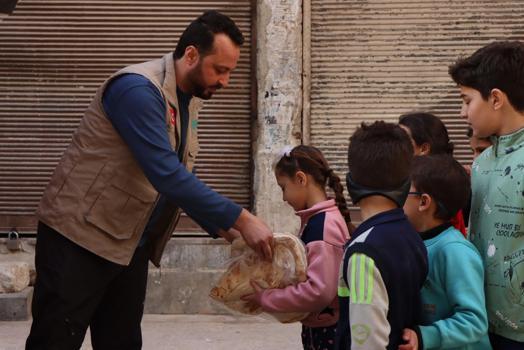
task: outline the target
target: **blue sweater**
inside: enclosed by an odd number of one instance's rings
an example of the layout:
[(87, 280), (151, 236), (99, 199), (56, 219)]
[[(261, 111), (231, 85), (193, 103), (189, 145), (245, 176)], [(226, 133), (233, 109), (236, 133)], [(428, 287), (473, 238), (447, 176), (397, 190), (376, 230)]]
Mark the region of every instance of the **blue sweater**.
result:
[[(165, 119), (166, 107), (165, 102), (157, 88), (145, 77), (135, 74), (127, 74), (115, 78), (107, 87), (103, 96), (103, 104), (105, 112), (115, 128), (129, 148), (150, 182), (161, 195), (160, 199), (145, 229), (145, 236), (153, 225), (165, 206), (175, 205), (181, 208), (205, 230), (215, 238), (219, 229), (229, 230), (240, 215), (242, 208), (230, 200), (213, 191), (195, 176), (188, 172), (180, 160), (178, 150), (173, 150), (169, 140)], [(178, 92), (180, 113), (183, 129), (187, 127), (189, 97)], [(185, 138), (182, 138), (181, 148), (185, 147)]]
[(449, 224), (444, 224), (421, 234), (428, 252), (429, 271), (427, 279), (422, 290), (423, 314), (420, 332), (424, 349), (488, 350), (492, 350), (487, 333), (488, 324), (485, 306), (484, 285), (484, 271), (482, 261), (475, 247), (463, 237), (461, 233)]

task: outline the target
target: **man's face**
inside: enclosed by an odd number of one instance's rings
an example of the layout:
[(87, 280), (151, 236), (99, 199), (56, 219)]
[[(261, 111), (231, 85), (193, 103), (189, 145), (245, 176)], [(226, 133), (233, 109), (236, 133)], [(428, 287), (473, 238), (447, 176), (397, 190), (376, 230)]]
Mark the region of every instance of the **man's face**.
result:
[(478, 90), (464, 86), (459, 86), (462, 100), (463, 100), (461, 111), (461, 116), (467, 119), (468, 125), (469, 123), (473, 131), (473, 136), (478, 137), (488, 137), (498, 133), (501, 127), (500, 115), (493, 109), (491, 101), (491, 95), (486, 102)]
[(191, 95), (207, 100), (211, 98), (216, 91), (228, 85), (231, 72), (236, 67), (240, 53), (240, 48), (226, 35), (221, 33), (215, 35), (214, 39), (213, 48), (211, 52), (205, 56), (199, 56), (199, 60), (195, 67), (188, 72), (188, 79), (192, 90)]

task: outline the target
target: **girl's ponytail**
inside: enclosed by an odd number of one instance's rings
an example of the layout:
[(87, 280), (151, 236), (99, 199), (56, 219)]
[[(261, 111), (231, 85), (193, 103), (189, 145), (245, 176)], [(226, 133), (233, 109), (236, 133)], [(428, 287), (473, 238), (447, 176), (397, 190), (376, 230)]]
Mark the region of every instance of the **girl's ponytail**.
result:
[(349, 233), (352, 234), (354, 227), (351, 222), (350, 212), (345, 199), (343, 192), (343, 187), (340, 180), (339, 176), (337, 176), (333, 170), (329, 168), (326, 173), (326, 176), (328, 180), (328, 186), (334, 191), (335, 197), (335, 201), (339, 210), (344, 218), (348, 227)]

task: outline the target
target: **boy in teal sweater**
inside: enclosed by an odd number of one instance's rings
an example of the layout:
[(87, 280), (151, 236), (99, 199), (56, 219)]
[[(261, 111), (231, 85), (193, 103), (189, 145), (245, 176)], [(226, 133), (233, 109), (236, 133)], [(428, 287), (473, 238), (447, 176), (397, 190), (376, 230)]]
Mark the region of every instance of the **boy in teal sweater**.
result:
[(463, 167), (449, 155), (429, 155), (415, 158), (411, 174), (411, 187), (408, 198), (404, 205), (404, 210), (414, 228), (420, 233), (428, 252), (429, 273), (421, 292), (423, 307), (421, 325), (414, 330), (405, 329), (404, 338), (409, 344), (399, 346), (400, 350), (417, 349), (429, 349), (491, 350), (487, 331), (488, 325), (484, 299), (484, 271), (482, 261), (476, 248), (457, 230), (452, 226), (450, 219), (469, 201), (470, 187), (469, 176)]
[(469, 239), (479, 250), (485, 266), (485, 288), (490, 336), (494, 350), (524, 349), (524, 42), (513, 42), (494, 42), (478, 50), (471, 56), (460, 60), (450, 67), (449, 71), (453, 79), (459, 86), (463, 102), (461, 114), (468, 122), (473, 130), (473, 135), (479, 137), (491, 137), (493, 144), (474, 161), (472, 168), (472, 200)]

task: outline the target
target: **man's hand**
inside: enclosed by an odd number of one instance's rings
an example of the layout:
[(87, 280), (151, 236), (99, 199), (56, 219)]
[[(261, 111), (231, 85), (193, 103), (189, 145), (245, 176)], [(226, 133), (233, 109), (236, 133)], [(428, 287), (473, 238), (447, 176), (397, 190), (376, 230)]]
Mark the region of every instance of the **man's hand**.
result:
[(272, 245), (273, 233), (264, 222), (246, 210), (244, 208), (233, 227), (240, 232), (247, 245), (253, 249), (265, 259), (272, 260)]
[(398, 349), (399, 350), (418, 350), (418, 339), (417, 334), (414, 330), (407, 328), (403, 330), (403, 339), (406, 343), (407, 344), (400, 345)]

